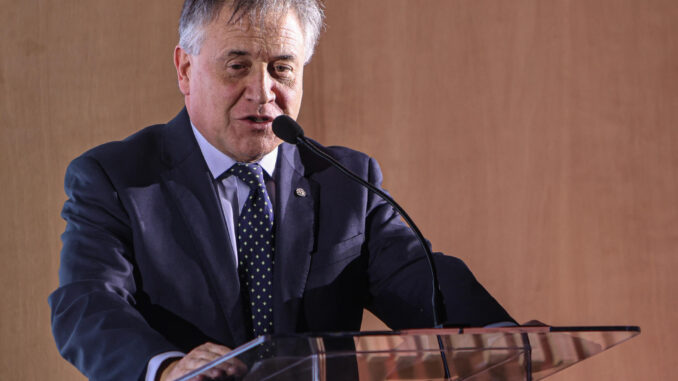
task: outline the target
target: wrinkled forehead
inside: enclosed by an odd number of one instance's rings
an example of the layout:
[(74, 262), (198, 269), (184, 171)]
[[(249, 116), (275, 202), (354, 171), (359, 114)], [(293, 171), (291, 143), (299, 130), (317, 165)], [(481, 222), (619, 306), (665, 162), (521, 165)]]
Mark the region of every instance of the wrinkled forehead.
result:
[(210, 23), (205, 30), (205, 39), (203, 44), (209, 54), (214, 54), (218, 57), (223, 57), (236, 52), (243, 54), (263, 57), (278, 56), (284, 56), (301, 59), (305, 59), (305, 51), (304, 36), (295, 13), (291, 12), (270, 14), (265, 17), (251, 21), (245, 17), (236, 20), (231, 18), (231, 12), (226, 11)]
[(305, 40), (305, 34), (304, 25), (298, 17), (295, 10), (276, 2), (272, 5), (265, 8), (239, 9), (234, 9), (232, 5), (227, 2), (222, 8), (217, 16), (211, 23), (218, 23), (222, 26), (230, 26), (253, 34), (270, 35), (278, 33), (286, 29), (287, 16), (290, 15), (296, 22)]

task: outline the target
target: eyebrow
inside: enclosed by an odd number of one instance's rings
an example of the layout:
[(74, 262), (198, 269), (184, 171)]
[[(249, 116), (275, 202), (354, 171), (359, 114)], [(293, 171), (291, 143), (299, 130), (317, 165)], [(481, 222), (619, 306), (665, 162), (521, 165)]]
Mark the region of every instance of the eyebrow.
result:
[[(278, 56), (272, 57), (274, 62), (275, 61), (280, 61), (278, 60), (286, 61), (290, 61), (294, 60), (295, 56), (296, 55), (290, 54), (284, 54)], [(248, 56), (252, 54), (248, 52), (241, 50), (232, 50), (228, 52), (227, 57), (238, 56)]]
[(250, 53), (246, 51), (238, 50), (232, 50), (228, 52), (227, 56), (243, 56), (250, 55)]
[(289, 54), (287, 55), (282, 55), (274, 57), (277, 62), (277, 60), (288, 61), (293, 61), (295, 57), (294, 55)]

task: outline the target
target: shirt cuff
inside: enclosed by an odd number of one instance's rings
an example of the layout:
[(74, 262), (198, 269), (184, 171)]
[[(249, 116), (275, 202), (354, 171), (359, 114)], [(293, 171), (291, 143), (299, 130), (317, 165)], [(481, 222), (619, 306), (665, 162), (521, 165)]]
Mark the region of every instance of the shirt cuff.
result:
[(165, 360), (175, 357), (182, 357), (186, 354), (181, 352), (175, 351), (170, 351), (172, 352), (167, 352), (159, 354), (151, 358), (151, 359), (148, 363), (145, 381), (155, 381), (157, 372), (159, 368)]

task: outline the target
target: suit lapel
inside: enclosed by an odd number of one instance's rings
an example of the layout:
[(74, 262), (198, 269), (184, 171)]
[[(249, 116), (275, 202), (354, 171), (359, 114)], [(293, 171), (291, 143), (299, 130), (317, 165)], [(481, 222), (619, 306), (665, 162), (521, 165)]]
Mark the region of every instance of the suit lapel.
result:
[(318, 184), (308, 178), (296, 147), (284, 143), (280, 145), (276, 174), (276, 251), (274, 271), (274, 316), (275, 332), (280, 333), (293, 332), (297, 330), (300, 305), (311, 263), (311, 254), (315, 249), (316, 225), (316, 202), (319, 190)]
[(235, 343), (244, 343), (247, 339), (247, 334), (244, 328), (243, 313), (239, 284), (234, 256), (216, 192), (212, 182), (212, 178), (193, 135), (185, 108), (177, 117), (166, 126), (163, 143), (163, 158), (170, 168), (162, 175), (165, 185), (176, 202), (190, 232), (195, 246), (195, 253), (201, 259), (207, 278), (216, 291), (216, 297), (221, 305), (231, 335)]

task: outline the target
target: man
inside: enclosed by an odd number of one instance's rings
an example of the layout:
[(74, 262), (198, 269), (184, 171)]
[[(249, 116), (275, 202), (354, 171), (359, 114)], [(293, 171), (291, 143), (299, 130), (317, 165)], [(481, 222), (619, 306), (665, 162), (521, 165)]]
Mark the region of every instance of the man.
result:
[[(66, 174), (67, 201), (62, 213), (68, 224), (63, 239), (59, 288), (49, 297), (54, 335), (61, 354), (92, 379), (174, 379), (215, 359), (260, 334), (314, 331), (354, 331), (359, 329), (364, 307), (372, 311), (394, 329), (432, 326), (429, 272), (417, 241), (390, 206), (303, 149), (282, 142), (271, 132), (272, 119), (284, 113), (296, 119), (301, 105), (303, 71), (312, 54), (322, 23), (322, 11), (316, 0), (186, 0), (180, 22), (180, 42), (173, 55), (180, 89), (185, 98), (185, 108), (168, 124), (149, 127), (122, 141), (99, 146), (73, 161)], [(511, 320), (501, 306), (478, 284), (460, 259), (440, 255), (436, 257), (451, 323), (477, 326)], [(375, 161), (365, 155), (339, 146), (324, 149), (363, 178), (379, 187), (382, 175)], [(238, 363), (225, 364), (214, 376), (235, 374), (244, 370)]]

